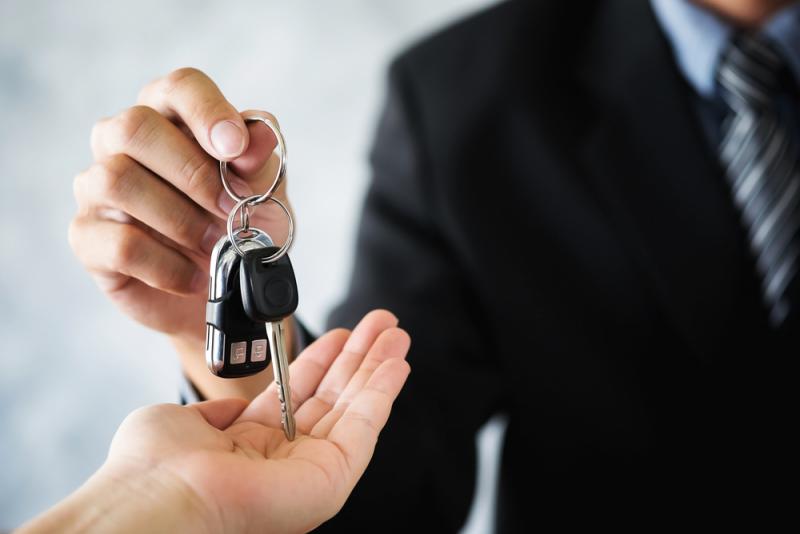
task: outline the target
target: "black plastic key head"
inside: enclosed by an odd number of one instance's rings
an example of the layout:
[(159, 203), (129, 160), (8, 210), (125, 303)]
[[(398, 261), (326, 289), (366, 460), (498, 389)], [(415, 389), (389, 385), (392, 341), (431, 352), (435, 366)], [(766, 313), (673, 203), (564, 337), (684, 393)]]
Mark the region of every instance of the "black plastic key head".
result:
[[(208, 366), (212, 373), (224, 378), (236, 378), (250, 375), (264, 370), (270, 364), (271, 356), (264, 321), (254, 321), (245, 312), (242, 301), (240, 278), (240, 258), (231, 245), (226, 236), (219, 241), (212, 251), (210, 285), (206, 313), (206, 357)], [(271, 246), (273, 242), (264, 234), (259, 234), (249, 240), (242, 241), (239, 246), (246, 250)]]
[(277, 251), (279, 247), (265, 247), (247, 251), (241, 260), (240, 267), (240, 277), (242, 301), (245, 312), (253, 321), (272, 322), (277, 322), (294, 313), (298, 305), (298, 294), (295, 276), (288, 254), (273, 262), (263, 263)]

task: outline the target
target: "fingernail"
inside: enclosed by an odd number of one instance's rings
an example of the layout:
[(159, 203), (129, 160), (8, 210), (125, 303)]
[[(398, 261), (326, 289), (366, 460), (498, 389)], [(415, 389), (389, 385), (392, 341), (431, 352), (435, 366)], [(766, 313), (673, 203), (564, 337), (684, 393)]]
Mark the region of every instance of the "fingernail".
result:
[(201, 241), (201, 249), (205, 254), (210, 254), (221, 236), (223, 235), (224, 231), (221, 227), (213, 223), (208, 226), (208, 227)]
[[(235, 193), (242, 197), (252, 196), (253, 192), (249, 185), (243, 180), (237, 177), (230, 176), (228, 178), (229, 182)], [(218, 204), (223, 213), (229, 213), (236, 203), (230, 196), (224, 188), (219, 195)]]
[(236, 157), (243, 151), (245, 139), (242, 131), (238, 125), (232, 121), (227, 120), (216, 123), (212, 128), (210, 133), (210, 137), (212, 145), (217, 152), (219, 156), (226, 158)]
[(192, 279), (190, 287), (191, 291), (195, 293), (199, 292), (203, 289), (207, 289), (209, 282), (209, 278), (207, 274), (203, 271), (201, 269), (197, 269)]

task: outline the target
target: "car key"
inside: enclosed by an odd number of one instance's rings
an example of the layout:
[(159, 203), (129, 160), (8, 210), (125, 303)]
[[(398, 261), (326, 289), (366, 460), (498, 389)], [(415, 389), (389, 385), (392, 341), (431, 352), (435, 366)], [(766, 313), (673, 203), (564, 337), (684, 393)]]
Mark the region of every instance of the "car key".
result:
[[(268, 344), (263, 322), (250, 319), (243, 308), (239, 278), (241, 257), (235, 250), (228, 237), (224, 235), (215, 246), (212, 252), (209, 291), (206, 313), (206, 358), (208, 367), (213, 374), (225, 378), (238, 378), (251, 375), (264, 370), (269, 365)], [(251, 227), (252, 237), (239, 241), (238, 245), (242, 251), (272, 247), (273, 243), (267, 234)]]
[(244, 252), (239, 265), (239, 277), (242, 301), (244, 311), (252, 321), (260, 322), (265, 330), (271, 356), (273, 371), (281, 407), (281, 418), (285, 434), (289, 440), (293, 440), (295, 435), (295, 425), (291, 401), (291, 395), (289, 379), (289, 367), (282, 320), (294, 313), (298, 305), (298, 294), (295, 276), (288, 254), (280, 254), (274, 261), (270, 260), (277, 255), (279, 247), (266, 247), (252, 248)]
[[(274, 195), (283, 181), (286, 171), (286, 147), (282, 134), (272, 120), (257, 114), (243, 116), (246, 122), (258, 121), (264, 123), (274, 134), (277, 140), (278, 165), (273, 182), (264, 193), (245, 197), (239, 196), (229, 183), (227, 162), (219, 161), (220, 180), (224, 189), (234, 202), (227, 219), (227, 236), (220, 241), (212, 254), (210, 291), (207, 309), (207, 359), (210, 370), (220, 376), (241, 376), (253, 373), (266, 367), (266, 351), (269, 350), (280, 402), (284, 432), (289, 440), (294, 440), (295, 426), (290, 393), (288, 359), (281, 320), (292, 314), (297, 307), (297, 289), (293, 269), (286, 253), (292, 245), (294, 227), (293, 216), (288, 206)], [(285, 213), (288, 225), (286, 239), (282, 247), (275, 247), (266, 233), (250, 225), (250, 210), (266, 202), (273, 202)], [(236, 228), (233, 221), (240, 212), (240, 225)]]

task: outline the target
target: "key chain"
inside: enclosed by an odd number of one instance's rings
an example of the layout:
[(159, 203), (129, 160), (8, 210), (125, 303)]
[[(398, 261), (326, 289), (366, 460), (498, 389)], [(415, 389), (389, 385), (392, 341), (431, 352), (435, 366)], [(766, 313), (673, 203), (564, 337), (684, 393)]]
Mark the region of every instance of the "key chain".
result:
[[(294, 223), (292, 213), (283, 202), (273, 196), (284, 179), (286, 170), (286, 147), (282, 134), (269, 119), (254, 115), (244, 117), (245, 122), (260, 121), (272, 130), (277, 139), (280, 160), (275, 179), (264, 194), (241, 197), (231, 187), (227, 177), (227, 163), (220, 161), (220, 178), (226, 192), (236, 201), (227, 218), (226, 233), (215, 246), (211, 255), (209, 295), (206, 313), (206, 357), (208, 368), (216, 375), (227, 379), (252, 375), (265, 369), (271, 361), (281, 408), (282, 427), (287, 438), (292, 441), (295, 436), (295, 425), (291, 401), (288, 357), (282, 320), (293, 314), (299, 304), (295, 275), (287, 252), (293, 243)], [(288, 219), (288, 232), (285, 242), (279, 247), (274, 244), (268, 233), (250, 225), (251, 209), (268, 201), (278, 204)], [(240, 213), (240, 226), (234, 227), (237, 211)]]

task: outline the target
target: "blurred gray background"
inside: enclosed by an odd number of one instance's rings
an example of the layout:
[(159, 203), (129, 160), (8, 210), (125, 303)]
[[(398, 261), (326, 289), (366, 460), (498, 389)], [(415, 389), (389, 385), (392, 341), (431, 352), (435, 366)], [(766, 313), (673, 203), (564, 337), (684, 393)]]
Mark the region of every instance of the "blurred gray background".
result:
[[(195, 66), (209, 73), (236, 107), (266, 109), (278, 115), (290, 149), (290, 193), (298, 216), (299, 236), (292, 254), (302, 297), (299, 312), (308, 325), (319, 332), (328, 309), (342, 296), (350, 267), (355, 227), (368, 174), (366, 156), (383, 96), (385, 67), (391, 57), (409, 43), (460, 16), (491, 3), (487, 0), (201, 1), (57, 1), (0, 0), (0, 304), (0, 529), (13, 528), (74, 490), (102, 461), (115, 428), (128, 412), (144, 404), (175, 401), (178, 367), (166, 340), (123, 317), (99, 292), (71, 254), (66, 238), (68, 223), (74, 212), (71, 178), (90, 163), (89, 134), (93, 122), (132, 105), (141, 85), (180, 66)], [(500, 435), (497, 423), (479, 437), (483, 445), (479, 493), (465, 532), (488, 531), (493, 474), (491, 459)]]

